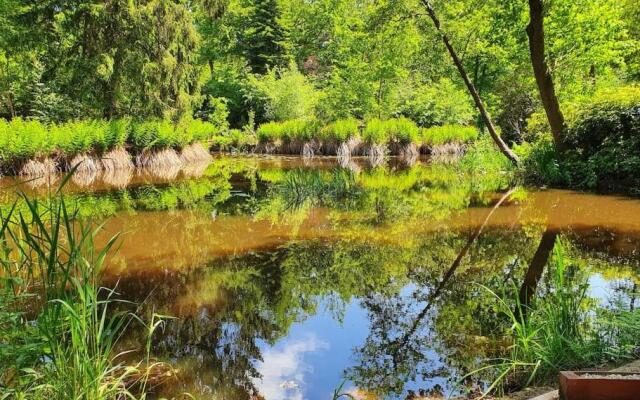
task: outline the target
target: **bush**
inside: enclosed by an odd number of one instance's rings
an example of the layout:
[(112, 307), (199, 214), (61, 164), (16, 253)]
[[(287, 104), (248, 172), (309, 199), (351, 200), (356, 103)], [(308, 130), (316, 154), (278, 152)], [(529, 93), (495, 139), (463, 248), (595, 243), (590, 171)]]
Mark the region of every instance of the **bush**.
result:
[(414, 90), (402, 95), (399, 101), (400, 104), (394, 114), (407, 117), (414, 121), (421, 127), (428, 127), (440, 125), (455, 124), (466, 124), (473, 120), (474, 110), (467, 93), (463, 90), (459, 88), (449, 79), (443, 79), (431, 85), (421, 85)]
[(570, 184), (577, 187), (596, 188), (613, 188), (624, 187), (636, 191), (640, 189), (640, 177), (637, 173), (640, 169), (640, 87), (626, 87), (599, 94), (589, 104), (580, 105), (563, 141), (567, 151), (563, 161), (568, 171)]
[(463, 143), (475, 140), (479, 134), (478, 130), (474, 127), (457, 125), (446, 125), (444, 126), (437, 126), (429, 128), (423, 128), (420, 133), (420, 137), (423, 144), (432, 146), (435, 145), (440, 145), (450, 143)]
[(565, 170), (561, 167), (553, 141), (549, 135), (545, 135), (535, 142), (531, 143), (524, 142), (522, 145), (515, 145), (514, 150), (522, 161), (520, 169), (520, 173), (525, 181), (532, 184), (541, 185), (565, 185), (568, 179)]
[(389, 134), (386, 122), (382, 120), (378, 119), (372, 119), (367, 122), (365, 127), (363, 131), (363, 140), (368, 143), (375, 144), (382, 144), (387, 142), (389, 138)]
[(272, 70), (265, 75), (257, 78), (253, 78), (252, 83), (258, 93), (257, 97), (259, 97), (264, 100), (265, 117), (269, 120), (283, 121), (297, 119), (309, 118), (315, 116), (315, 109), (320, 99), (320, 94), (304, 75), (297, 70), (296, 66), (292, 64), (289, 69)]
[(352, 118), (340, 119), (324, 127), (320, 132), (322, 140), (333, 140), (338, 142), (342, 142), (347, 140), (351, 137), (359, 136), (359, 128), (361, 123), (359, 120)]

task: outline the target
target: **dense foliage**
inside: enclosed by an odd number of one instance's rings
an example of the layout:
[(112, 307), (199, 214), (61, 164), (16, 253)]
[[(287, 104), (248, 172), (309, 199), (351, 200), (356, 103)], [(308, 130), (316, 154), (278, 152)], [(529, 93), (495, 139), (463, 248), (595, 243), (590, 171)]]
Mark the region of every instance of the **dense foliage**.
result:
[(157, 147), (167, 147), (179, 149), (195, 142), (209, 143), (223, 140), (220, 127), (208, 122), (197, 120), (183, 121), (177, 125), (165, 120), (152, 120), (144, 122), (136, 122), (126, 119), (113, 120), (106, 122), (102, 120), (88, 121), (73, 121), (56, 124), (44, 124), (36, 120), (26, 120), (16, 118), (10, 121), (0, 120), (0, 157), (5, 160), (45, 157), (57, 154), (63, 154), (68, 156), (88, 152), (102, 153), (125, 145), (137, 151)]
[[(357, 129), (366, 143), (417, 142), (436, 144), (457, 140), (458, 130), (446, 126), (484, 126), (466, 89), (421, 2), (412, 1), (288, 0), (165, 0), (53, 1), (4, 0), (0, 2), (0, 118), (49, 123), (127, 119), (159, 121), (139, 124), (127, 137), (126, 144), (140, 148), (152, 146), (176, 147), (205, 136), (203, 125), (191, 124), (194, 134), (168, 125), (184, 126), (183, 120), (199, 119), (223, 128), (222, 146), (250, 147), (257, 127), (262, 138), (290, 137), (343, 139), (355, 135), (354, 120), (368, 121)], [(640, 35), (637, 28), (638, 6), (631, 0), (564, 1), (544, 2), (546, 56), (558, 99), (570, 125), (565, 141), (571, 155), (557, 154), (546, 138), (549, 130), (532, 71), (526, 28), (530, 16), (526, 2), (456, 0), (432, 4), (471, 81), (509, 144), (522, 145), (525, 175), (537, 183), (600, 187), (613, 180), (638, 187), (629, 174), (635, 167), (632, 130), (613, 121), (632, 117), (634, 107), (599, 109), (597, 94), (634, 84), (640, 78)], [(53, 151), (76, 152), (109, 148), (113, 139), (80, 124), (57, 136), (77, 137), (64, 143), (37, 135), (13, 140), (4, 153), (21, 157)], [(92, 122), (98, 131), (113, 122)], [(566, 161), (573, 166), (567, 170), (559, 165)], [(405, 121), (395, 127), (389, 121)]]

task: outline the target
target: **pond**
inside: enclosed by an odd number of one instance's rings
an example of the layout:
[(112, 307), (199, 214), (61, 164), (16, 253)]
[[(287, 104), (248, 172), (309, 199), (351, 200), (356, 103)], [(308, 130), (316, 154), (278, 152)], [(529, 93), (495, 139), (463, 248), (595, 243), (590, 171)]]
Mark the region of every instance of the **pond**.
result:
[[(198, 399), (330, 399), (337, 388), (361, 398), (405, 398), (413, 393), (452, 394), (480, 390), (487, 384), (482, 376), (464, 377), (505, 346), (500, 338), (503, 328), (486, 288), (519, 287), (544, 233), (558, 233), (577, 267), (576, 273), (588, 277), (590, 295), (602, 302), (626, 301), (633, 307), (636, 283), (640, 281), (640, 199), (556, 190), (513, 189), (504, 177), (465, 173), (457, 164), (421, 160), (409, 167), (394, 159), (374, 168), (359, 158), (342, 167), (335, 158), (259, 157), (219, 156), (212, 163), (181, 171), (116, 174), (100, 177), (74, 177), (65, 188), (65, 196), (77, 206), (80, 214), (105, 223), (99, 237), (100, 243), (119, 233), (119, 250), (111, 256), (103, 277), (105, 285), (116, 287), (120, 297), (138, 303), (138, 313), (172, 316), (152, 338), (152, 356), (177, 368), (177, 379), (156, 389), (159, 396), (179, 396), (186, 391)], [(145, 331), (132, 323), (123, 348), (144, 349)], [(44, 195), (47, 188), (30, 181), (26, 191)], [(13, 188), (1, 191), (3, 205), (11, 201)], [(2, 186), (12, 186), (6, 178)]]

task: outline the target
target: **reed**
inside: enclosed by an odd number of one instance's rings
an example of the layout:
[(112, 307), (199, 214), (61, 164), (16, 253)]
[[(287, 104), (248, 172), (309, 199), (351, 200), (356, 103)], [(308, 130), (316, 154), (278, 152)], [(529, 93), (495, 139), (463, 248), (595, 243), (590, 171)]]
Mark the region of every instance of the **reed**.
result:
[(522, 388), (531, 384), (546, 383), (555, 377), (559, 371), (599, 367), (630, 358), (640, 342), (636, 334), (629, 334), (640, 330), (640, 312), (622, 309), (612, 310), (603, 308), (587, 296), (588, 280), (577, 272), (566, 255), (565, 249), (561, 241), (556, 241), (552, 259), (547, 272), (548, 289), (534, 300), (530, 307), (519, 303), (517, 291), (511, 291), (516, 295), (498, 294), (488, 288), (483, 287), (495, 300), (499, 312), (504, 318), (509, 327), (506, 332), (511, 342), (504, 357), (492, 360), (484, 367), (471, 374), (490, 371), (495, 380), (488, 386), (487, 392), (506, 392)]
[(84, 222), (77, 211), (68, 206), (60, 190), (70, 178), (70, 174), (63, 179), (60, 187), (45, 199), (32, 199), (21, 192), (19, 201), (27, 205), (19, 208), (17, 204), (0, 214), (0, 276), (3, 282), (0, 291), (0, 316), (2, 347), (0, 362), (3, 372), (0, 377), (4, 398), (96, 399), (136, 398), (130, 389), (134, 381), (138, 383), (149, 377), (141, 371), (149, 370), (150, 363), (148, 357), (136, 365), (126, 366), (119, 361), (120, 354), (115, 354), (116, 345), (133, 318), (130, 314), (114, 311), (114, 290), (100, 287), (100, 272), (107, 256), (117, 241), (116, 235), (101, 250), (94, 247), (94, 238), (100, 228)]

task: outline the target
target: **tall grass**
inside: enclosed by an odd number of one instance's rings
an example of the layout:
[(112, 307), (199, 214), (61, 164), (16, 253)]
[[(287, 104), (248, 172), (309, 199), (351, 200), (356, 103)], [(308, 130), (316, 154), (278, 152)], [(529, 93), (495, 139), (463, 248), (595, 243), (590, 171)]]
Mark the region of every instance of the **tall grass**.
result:
[(375, 118), (377, 119), (372, 119), (367, 122), (362, 134), (362, 138), (366, 143), (373, 144), (384, 144), (388, 142), (390, 138), (390, 134), (387, 123), (385, 121)]
[(437, 145), (441, 145), (449, 143), (464, 143), (476, 140), (479, 133), (477, 129), (473, 127), (458, 125), (445, 125), (443, 126), (436, 126), (428, 128), (423, 128), (420, 133), (420, 138), (423, 144), (431, 146)]
[(115, 148), (124, 146), (140, 150), (156, 147), (169, 147), (180, 148), (196, 142), (208, 142), (218, 140), (223, 132), (219, 127), (209, 122), (193, 119), (185, 119), (176, 124), (165, 120), (137, 122), (127, 119), (106, 121), (102, 120), (72, 121), (59, 124), (46, 124), (36, 121), (28, 121), (18, 118), (8, 121), (0, 118), (0, 156), (3, 160), (20, 159), (58, 155), (73, 155), (86, 152), (104, 152)]
[(260, 143), (272, 142), (280, 140), (285, 142), (289, 142), (294, 140), (307, 141), (319, 136), (320, 126), (318, 122), (314, 119), (295, 119), (279, 122), (271, 122), (260, 125), (257, 130), (257, 138)]
[[(352, 137), (361, 136), (362, 140), (370, 144), (387, 144), (391, 143), (406, 144), (412, 143), (416, 144), (435, 145), (450, 143), (463, 143), (475, 140), (478, 136), (478, 130), (474, 127), (451, 125), (420, 129), (412, 120), (403, 117), (383, 120), (375, 118), (369, 120), (364, 124), (353, 118), (334, 121), (320, 128), (317, 121), (308, 119), (277, 122), (269, 122), (261, 125), (257, 131), (259, 142), (264, 143), (279, 140), (304, 140), (316, 139), (322, 141), (330, 141), (343, 142)], [(361, 133), (360, 125), (364, 125)]]
[(516, 293), (514, 302), (506, 295), (499, 295), (484, 287), (495, 299), (498, 310), (508, 321), (507, 333), (511, 343), (504, 358), (494, 360), (480, 370), (491, 370), (496, 378), (486, 391), (502, 392), (523, 387), (533, 383), (544, 383), (553, 378), (559, 371), (601, 366), (630, 357), (633, 351), (640, 343), (637, 333), (640, 329), (640, 312), (631, 310), (612, 310), (601, 307), (587, 296), (588, 282), (576, 272), (566, 255), (564, 247), (559, 240), (554, 247), (553, 256), (546, 277), (548, 290), (537, 297), (530, 307), (520, 304)]
[(101, 249), (95, 249), (93, 242), (99, 229), (81, 220), (76, 212), (67, 206), (59, 190), (45, 200), (33, 200), (22, 194), (20, 201), (27, 204), (26, 210), (15, 206), (0, 216), (0, 261), (2, 285), (0, 299), (1, 348), (0, 353), (0, 387), (4, 387), (3, 398), (97, 399), (135, 398), (128, 389), (132, 382), (148, 378), (139, 370), (142, 365), (126, 366), (120, 363), (114, 351), (117, 343), (132, 318), (126, 314), (113, 312), (113, 291), (99, 286), (100, 271), (117, 238), (113, 238)]
[(355, 137), (359, 135), (360, 124), (361, 124), (359, 120), (352, 118), (337, 120), (325, 126), (320, 132), (320, 139), (330, 141), (343, 142), (352, 137)]

